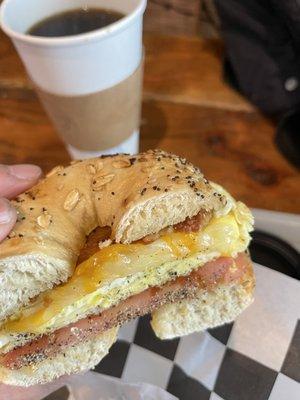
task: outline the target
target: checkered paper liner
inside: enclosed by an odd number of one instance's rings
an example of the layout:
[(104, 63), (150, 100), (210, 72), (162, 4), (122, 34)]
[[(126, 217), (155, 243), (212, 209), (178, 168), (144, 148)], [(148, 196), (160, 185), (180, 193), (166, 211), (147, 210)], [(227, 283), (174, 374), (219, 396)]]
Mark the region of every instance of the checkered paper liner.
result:
[[(254, 303), (233, 323), (201, 333), (196, 333), (176, 340), (162, 341), (156, 338), (149, 323), (150, 317), (141, 318), (123, 327), (120, 331), (118, 342), (112, 347), (108, 356), (91, 372), (84, 375), (71, 377), (49, 386), (45, 385), (39, 388), (19, 389), (0, 385), (0, 400), (37, 400), (43, 398), (47, 400), (95, 400), (122, 399), (169, 400), (177, 398), (181, 400), (300, 400), (300, 283), (284, 275), (261, 266), (255, 265), (257, 285)], [(118, 380), (105, 377), (104, 375), (122, 379)]]

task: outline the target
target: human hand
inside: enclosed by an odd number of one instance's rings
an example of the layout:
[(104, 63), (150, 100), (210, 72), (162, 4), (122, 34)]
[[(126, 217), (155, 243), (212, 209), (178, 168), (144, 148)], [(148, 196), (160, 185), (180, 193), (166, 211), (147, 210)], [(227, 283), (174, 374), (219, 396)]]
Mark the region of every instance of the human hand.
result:
[(34, 185), (38, 181), (42, 174), (40, 167), (26, 164), (22, 165), (16, 165), (8, 166), (0, 164), (0, 243), (7, 236), (12, 229), (17, 219), (17, 213), (8, 200), (15, 197)]

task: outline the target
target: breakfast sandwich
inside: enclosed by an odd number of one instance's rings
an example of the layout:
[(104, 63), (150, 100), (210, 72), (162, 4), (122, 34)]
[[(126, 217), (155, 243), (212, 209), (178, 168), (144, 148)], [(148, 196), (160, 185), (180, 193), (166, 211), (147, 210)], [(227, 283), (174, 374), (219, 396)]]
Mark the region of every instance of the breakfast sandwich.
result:
[(157, 150), (135, 155), (115, 155), (74, 162), (68, 167), (56, 167), (32, 189), (16, 198), (13, 203), (18, 212), (18, 221), (13, 231), (0, 245), (0, 380), (8, 384), (24, 386), (47, 382), (64, 375), (86, 370), (98, 364), (116, 340), (119, 327), (134, 318), (152, 313), (151, 326), (160, 339), (170, 339), (223, 324), (232, 321), (252, 302), (255, 278), (247, 249), (254, 220), (249, 210), (243, 203), (236, 201), (220, 186), (207, 180), (200, 171), (185, 159)]

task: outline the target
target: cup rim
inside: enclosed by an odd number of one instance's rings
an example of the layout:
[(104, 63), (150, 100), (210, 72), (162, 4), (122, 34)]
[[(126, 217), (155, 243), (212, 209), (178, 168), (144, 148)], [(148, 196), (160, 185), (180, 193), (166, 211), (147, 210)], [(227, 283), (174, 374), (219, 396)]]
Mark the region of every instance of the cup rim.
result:
[(12, 0), (4, 0), (0, 6), (0, 26), (5, 33), (11, 38), (30, 44), (44, 46), (62, 46), (79, 45), (83, 43), (104, 38), (113, 35), (127, 27), (138, 16), (144, 13), (147, 4), (147, 0), (141, 0), (137, 6), (132, 12), (115, 22), (106, 27), (101, 28), (88, 32), (70, 36), (50, 37), (42, 37), (29, 35), (25, 33), (17, 32), (8, 25), (5, 20), (5, 13), (7, 8)]

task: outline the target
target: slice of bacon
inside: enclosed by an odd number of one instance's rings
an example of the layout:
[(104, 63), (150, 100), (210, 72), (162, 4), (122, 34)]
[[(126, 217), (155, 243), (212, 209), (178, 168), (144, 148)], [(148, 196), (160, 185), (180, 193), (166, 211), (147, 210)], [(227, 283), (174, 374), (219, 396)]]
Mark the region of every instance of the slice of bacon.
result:
[[(193, 232), (197, 232), (207, 225), (212, 217), (212, 211), (201, 210), (198, 214), (190, 218), (186, 218), (183, 222), (176, 224), (177, 225), (167, 227), (156, 233), (145, 236), (141, 241), (147, 244), (152, 242), (158, 239), (163, 235), (171, 233), (175, 231), (188, 233)], [(88, 237), (85, 246), (81, 250), (80, 254), (78, 258), (77, 265), (78, 265), (86, 260), (95, 253), (100, 250), (99, 243), (100, 243), (110, 238), (111, 234), (111, 227), (97, 227)]]
[(186, 232), (186, 233), (191, 232), (197, 232), (202, 229), (208, 224), (212, 217), (212, 213), (211, 211), (201, 210), (198, 214), (190, 218), (186, 218), (185, 221), (184, 221), (173, 226), (173, 227), (175, 231)]
[(227, 283), (241, 279), (244, 275), (251, 268), (251, 262), (249, 258), (245, 253), (241, 253), (235, 259), (228, 257), (222, 257), (218, 259), (207, 263), (185, 277), (170, 276), (171, 281), (160, 287), (156, 287), (150, 288), (121, 302), (116, 306), (106, 310), (96, 316), (90, 316), (60, 329), (48, 335), (44, 335), (37, 339), (23, 346), (16, 348), (1, 357), (0, 364), (12, 370), (36, 363), (36, 362), (48, 357), (53, 356), (63, 351), (65, 347), (72, 346), (85, 341), (115, 326), (120, 325), (138, 316), (144, 315), (167, 303), (179, 301), (182, 299), (195, 297), (198, 289), (203, 288), (208, 290), (221, 283)]
[(156, 233), (145, 236), (141, 241), (145, 243), (150, 243), (158, 239), (165, 234), (169, 234), (175, 231), (178, 232), (184, 232), (186, 233), (197, 232), (205, 227), (209, 222), (212, 217), (212, 212), (204, 210), (201, 210), (198, 214), (190, 218), (188, 217), (182, 222), (175, 225), (167, 227)]

